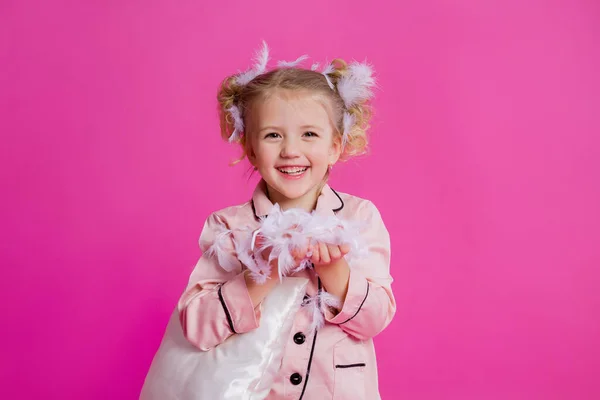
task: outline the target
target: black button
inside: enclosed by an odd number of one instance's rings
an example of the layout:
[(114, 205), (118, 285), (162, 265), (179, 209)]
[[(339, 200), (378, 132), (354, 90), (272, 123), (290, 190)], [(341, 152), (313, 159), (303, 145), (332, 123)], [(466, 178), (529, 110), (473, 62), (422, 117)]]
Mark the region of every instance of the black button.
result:
[(306, 338), (304, 334), (301, 332), (299, 332), (294, 335), (293, 339), (296, 344), (300, 345), (304, 343)]
[(294, 385), (299, 385), (302, 381), (302, 376), (298, 373), (293, 373), (290, 378), (290, 382)]

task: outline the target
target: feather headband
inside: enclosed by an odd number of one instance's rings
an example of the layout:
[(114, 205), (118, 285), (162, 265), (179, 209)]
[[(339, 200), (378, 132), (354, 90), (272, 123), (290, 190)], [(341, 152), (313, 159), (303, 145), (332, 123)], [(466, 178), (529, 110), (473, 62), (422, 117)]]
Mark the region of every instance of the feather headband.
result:
[[(329, 75), (336, 71), (333, 64), (329, 63), (319, 72), (323, 75), (331, 89), (338, 92), (344, 104), (342, 143), (344, 148), (348, 141), (351, 131), (357, 119), (349, 111), (353, 106), (363, 103), (372, 97), (375, 84), (372, 67), (366, 63), (361, 63), (354, 61), (348, 65), (347, 69), (337, 81), (337, 88)], [(235, 77), (235, 83), (240, 86), (245, 86), (258, 76), (265, 73), (270, 59), (268, 46), (264, 40), (262, 46), (256, 53), (254, 57), (254, 64), (247, 71), (238, 73)], [(244, 131), (244, 125), (242, 113), (238, 106), (234, 104), (226, 110), (233, 120), (234, 130), (228, 139), (230, 143), (239, 141)], [(294, 61), (278, 61), (277, 68), (295, 68), (309, 57), (303, 54)], [(320, 63), (314, 63), (311, 67), (311, 71), (317, 71)]]

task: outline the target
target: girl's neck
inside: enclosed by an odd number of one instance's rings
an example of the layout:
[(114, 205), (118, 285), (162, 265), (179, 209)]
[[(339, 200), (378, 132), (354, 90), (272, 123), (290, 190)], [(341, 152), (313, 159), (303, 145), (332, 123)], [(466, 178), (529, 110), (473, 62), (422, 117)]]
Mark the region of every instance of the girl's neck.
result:
[(279, 204), (280, 208), (283, 210), (294, 208), (302, 209), (308, 212), (312, 212), (316, 207), (319, 196), (323, 185), (315, 187), (313, 190), (298, 198), (292, 199), (287, 198), (268, 186), (266, 184), (266, 195), (273, 204)]

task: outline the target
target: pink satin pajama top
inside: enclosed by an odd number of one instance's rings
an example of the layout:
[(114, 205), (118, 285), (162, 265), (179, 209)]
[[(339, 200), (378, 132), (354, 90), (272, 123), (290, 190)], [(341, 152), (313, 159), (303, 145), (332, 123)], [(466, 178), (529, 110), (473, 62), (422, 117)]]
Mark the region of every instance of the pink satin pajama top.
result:
[[(390, 241), (388, 232), (377, 209), (372, 202), (347, 194), (337, 192), (325, 185), (318, 199), (316, 212), (337, 216), (342, 219), (364, 221), (363, 238), (369, 249), (369, 255), (352, 263), (348, 291), (343, 307), (337, 315), (326, 314), (325, 326), (311, 336), (305, 334), (311, 322), (308, 313), (303, 308), (298, 311), (286, 346), (281, 370), (267, 399), (295, 399), (314, 400), (337, 399), (349, 400), (358, 399), (374, 400), (379, 399), (377, 366), (373, 338), (389, 324), (395, 314), (396, 306), (391, 288), (390, 263)], [(190, 282), (178, 305), (184, 335), (193, 344), (203, 350), (208, 350), (220, 344), (231, 335), (244, 333), (257, 328), (260, 322), (260, 306), (253, 307), (245, 282), (242, 263), (236, 271), (228, 272), (218, 265), (216, 258), (202, 255), (190, 276)], [(241, 205), (229, 207), (209, 215), (200, 237), (200, 248), (204, 254), (215, 240), (215, 233), (225, 228), (246, 227), (259, 228), (259, 217), (267, 215), (273, 205), (265, 194), (265, 182), (261, 181), (254, 192), (252, 200)], [(304, 270), (294, 275), (309, 278), (308, 295), (314, 295), (321, 284), (313, 271)]]

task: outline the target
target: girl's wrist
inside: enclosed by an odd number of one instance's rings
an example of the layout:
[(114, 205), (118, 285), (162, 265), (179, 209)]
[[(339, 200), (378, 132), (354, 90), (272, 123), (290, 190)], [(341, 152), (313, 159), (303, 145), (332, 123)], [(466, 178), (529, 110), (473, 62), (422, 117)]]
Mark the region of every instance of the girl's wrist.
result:
[(342, 304), (345, 300), (348, 288), (350, 276), (350, 271), (349, 266), (345, 259), (342, 258), (329, 264), (315, 265), (315, 271), (322, 281), (326, 291), (336, 296), (341, 300)]
[(254, 307), (258, 306), (279, 281), (278, 277), (274, 278), (270, 277), (263, 283), (257, 283), (252, 277), (249, 273), (250, 271), (246, 269), (244, 276), (246, 284), (247, 289)]

